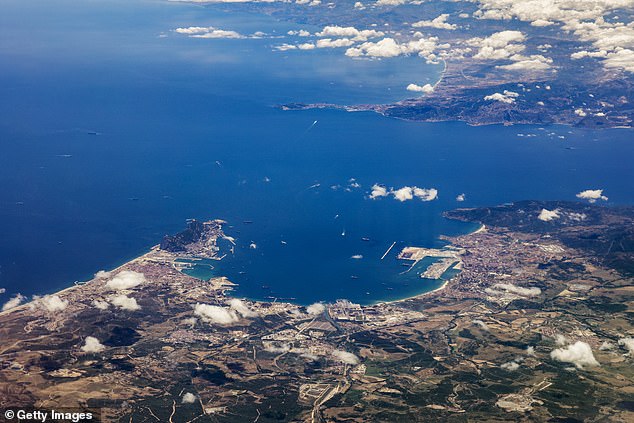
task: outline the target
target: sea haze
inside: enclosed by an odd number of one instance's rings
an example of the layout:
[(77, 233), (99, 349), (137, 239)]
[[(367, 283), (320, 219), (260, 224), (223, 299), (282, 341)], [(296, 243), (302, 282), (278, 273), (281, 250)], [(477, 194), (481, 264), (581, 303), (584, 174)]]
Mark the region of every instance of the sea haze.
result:
[[(346, 298), (364, 303), (404, 297), (437, 288), (442, 282), (421, 280), (395, 259), (403, 245), (440, 246), (439, 236), (466, 233), (476, 226), (444, 220), (441, 211), (460, 206), (488, 205), (522, 199), (575, 199), (575, 193), (587, 189), (604, 189), (612, 204), (634, 203), (630, 182), (634, 179), (632, 130), (589, 131), (562, 127), (469, 127), (460, 123), (421, 124), (388, 119), (375, 114), (323, 110), (291, 112), (274, 107), (285, 102), (388, 103), (412, 96), (404, 88), (410, 83), (435, 83), (443, 68), (413, 56), (381, 60), (352, 60), (340, 48), (305, 51), (275, 51), (274, 46), (299, 40), (284, 34), (293, 29), (319, 30), (252, 13), (230, 12), (231, 8), (150, 1), (4, 1), (0, 21), (0, 288), (7, 288), (0, 303), (18, 291), (27, 295), (49, 293), (138, 256), (166, 235), (183, 229), (187, 218), (227, 220), (226, 234), (236, 238), (235, 255), (215, 264), (214, 274), (228, 276), (238, 284), (236, 295), (259, 299), (270, 296), (293, 298), (299, 303)], [(367, 198), (375, 182), (391, 187), (414, 186), (439, 189), (439, 199), (430, 202)], [(256, 39), (194, 39), (174, 32), (175, 27), (208, 26), (250, 34), (261, 31), (269, 35)], [(383, 261), (379, 259), (393, 242), (397, 245)], [(467, 201), (458, 204), (454, 197), (465, 192)], [(208, 270), (199, 268), (198, 275), (210, 277)]]

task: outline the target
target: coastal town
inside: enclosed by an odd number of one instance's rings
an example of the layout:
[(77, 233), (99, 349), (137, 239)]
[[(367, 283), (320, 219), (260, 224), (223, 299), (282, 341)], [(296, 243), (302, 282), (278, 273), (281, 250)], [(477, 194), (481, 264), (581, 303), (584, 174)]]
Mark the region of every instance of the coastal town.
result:
[[(546, 231), (488, 224), (475, 233), (449, 239), (452, 244), (441, 249), (404, 248), (398, 257), (415, 263), (429, 256), (439, 260), (422, 272), (425, 277), (439, 275), (453, 265), (462, 270), (440, 290), (403, 300), (364, 306), (346, 300), (302, 306), (279, 301), (259, 302), (231, 297), (234, 284), (222, 276), (205, 281), (184, 274), (180, 262), (201, 257), (219, 259), (216, 241), (224, 237), (222, 221), (189, 222), (186, 231), (166, 238), (147, 253), (109, 272), (99, 272), (92, 281), (2, 312), (0, 316), (0, 408), (38, 405), (97, 411), (103, 421), (291, 421), (298, 422), (459, 420), (467, 411), (473, 421), (530, 421), (571, 416), (580, 420), (597, 413), (614, 421), (630, 421), (634, 414), (628, 406), (634, 393), (631, 342), (634, 332), (631, 318), (634, 296), (631, 278), (599, 261), (584, 248), (574, 248), (559, 235), (570, 227), (553, 225)], [(604, 220), (618, 216), (623, 225), (632, 225), (632, 211), (598, 211)], [(535, 215), (549, 204), (517, 205), (526, 215)], [(600, 222), (586, 222), (586, 230), (600, 230)], [(516, 209), (500, 212), (515, 215)]]

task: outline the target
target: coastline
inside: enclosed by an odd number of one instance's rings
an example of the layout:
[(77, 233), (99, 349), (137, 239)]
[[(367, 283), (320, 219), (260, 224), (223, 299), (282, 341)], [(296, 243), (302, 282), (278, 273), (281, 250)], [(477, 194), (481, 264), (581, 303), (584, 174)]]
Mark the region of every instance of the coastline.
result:
[[(392, 300), (376, 300), (361, 307), (368, 307), (385, 304), (394, 304), (430, 295), (443, 290), (461, 274), (459, 273), (446, 280), (438, 287), (432, 290), (401, 298)], [(58, 291), (43, 295), (34, 296), (40, 298), (45, 296), (58, 295), (73, 292), (79, 288), (96, 283), (99, 279), (93, 278), (80, 284), (75, 283)], [(151, 247), (147, 252), (128, 261), (110, 270), (107, 270), (108, 274), (120, 271), (127, 266), (142, 260), (153, 252), (160, 248), (158, 244)], [(30, 301), (21, 304), (15, 307), (0, 312), (0, 317), (7, 315), (13, 312), (18, 312), (33, 307), (32, 303), (38, 299), (32, 297)], [(486, 226), (480, 223), (480, 227), (473, 231), (462, 235), (465, 236), (474, 235), (486, 231)], [(268, 303), (268, 301), (254, 299), (248, 300), (259, 303)], [(292, 301), (282, 301), (285, 303), (294, 304)], [(227, 297), (233, 297), (230, 293)]]
[[(457, 274), (446, 280), (438, 287), (432, 290), (406, 297), (401, 299), (384, 301), (376, 301), (370, 305), (394, 304), (424, 297), (435, 293), (443, 290), (451, 283), (455, 281), (455, 279), (459, 277), (461, 272), (458, 272)], [(486, 225), (480, 224), (479, 228), (471, 232), (467, 233), (461, 236), (470, 236), (478, 234), (487, 231)]]
[[(32, 296), (30, 301), (21, 304), (15, 307), (0, 312), (0, 317), (7, 315), (13, 312), (24, 310), (31, 307), (32, 303), (36, 300), (32, 297), (37, 297), (39, 298), (47, 296), (58, 295), (72, 292), (77, 289), (92, 284), (101, 279), (93, 278), (80, 284), (73, 283), (69, 286), (58, 291), (47, 294), (37, 296), (37, 295)], [(155, 249), (159, 245), (156, 245), (147, 252), (128, 261), (106, 272), (110, 273), (119, 271), (123, 268), (144, 258)]]
[(451, 278), (443, 281), (442, 285), (432, 290), (400, 299), (395, 300), (383, 301), (378, 301), (371, 304), (371, 306), (380, 305), (385, 305), (396, 304), (415, 299), (419, 299), (437, 292), (444, 290), (450, 282), (453, 282), (455, 278), (459, 277), (459, 273)]

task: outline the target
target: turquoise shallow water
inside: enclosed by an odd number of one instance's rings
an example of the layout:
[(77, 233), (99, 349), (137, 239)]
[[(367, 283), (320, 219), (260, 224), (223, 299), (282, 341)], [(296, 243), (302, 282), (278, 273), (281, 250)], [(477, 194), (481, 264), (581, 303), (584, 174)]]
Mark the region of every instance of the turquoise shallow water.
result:
[[(227, 13), (228, 7), (208, 7), (152, 1), (30, 2), (7, 1), (0, 17), (0, 260), (0, 286), (7, 289), (0, 302), (13, 293), (48, 293), (139, 255), (167, 234), (182, 230), (186, 218), (222, 218), (229, 222), (226, 232), (237, 239), (236, 254), (217, 268), (240, 284), (235, 294), (259, 299), (274, 295), (306, 303), (343, 297), (362, 302), (399, 298), (435, 288), (438, 283), (400, 275), (404, 268), (394, 257), (402, 245), (439, 246), (438, 236), (465, 233), (475, 226), (447, 221), (439, 213), (457, 206), (489, 205), (521, 199), (572, 199), (582, 189), (602, 188), (613, 204), (633, 203), (632, 130), (587, 131), (563, 127), (469, 127), (460, 123), (424, 124), (387, 119), (372, 113), (348, 113), (330, 110), (286, 112), (273, 106), (288, 101), (326, 101), (344, 104), (394, 101), (408, 96), (406, 84), (433, 82), (442, 70), (415, 57), (375, 61), (357, 61), (344, 57), (341, 50), (273, 52), (274, 46), (294, 39), (201, 40), (180, 36), (169, 30), (186, 25), (213, 26), (247, 34), (262, 31), (276, 37), (301, 26), (255, 14)], [(396, 188), (407, 185), (439, 189), (439, 200), (430, 202), (366, 198), (375, 182)], [(385, 261), (379, 258), (394, 240), (397, 244)], [(458, 204), (454, 197), (465, 192), (467, 201)], [(351, 187), (351, 177), (361, 186)]]

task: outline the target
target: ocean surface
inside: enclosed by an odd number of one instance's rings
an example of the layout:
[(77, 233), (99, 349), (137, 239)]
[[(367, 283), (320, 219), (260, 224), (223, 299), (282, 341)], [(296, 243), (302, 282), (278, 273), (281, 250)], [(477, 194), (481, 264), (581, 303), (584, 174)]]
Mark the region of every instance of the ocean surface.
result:
[[(187, 218), (227, 220), (226, 234), (236, 238), (235, 254), (209, 268), (194, 269), (199, 276), (226, 275), (239, 284), (235, 295), (256, 299), (291, 298), (300, 304), (344, 298), (364, 303), (401, 298), (434, 289), (443, 282), (420, 279), (395, 258), (403, 246), (442, 247), (439, 236), (466, 233), (476, 226), (442, 219), (442, 210), (530, 199), (575, 199), (575, 194), (586, 189), (603, 189), (611, 204), (634, 204), (633, 131), (624, 129), (593, 131), (560, 126), (469, 127), (461, 123), (416, 123), (390, 119), (371, 113), (350, 113), (332, 110), (284, 111), (275, 106), (287, 102), (384, 103), (411, 97), (405, 86), (436, 82), (443, 66), (429, 65), (417, 56), (380, 60), (354, 60), (344, 56), (344, 50), (276, 51), (274, 46), (302, 41), (286, 34), (290, 30), (320, 30), (227, 6), (207, 6), (159, 1), (42, 1), (4, 0), (0, 17), (0, 272), (0, 304), (17, 292), (28, 295), (50, 293), (142, 254), (168, 234), (183, 230)], [(367, 198), (375, 182), (390, 187), (414, 186), (438, 189), (439, 199), (430, 202)], [(193, 39), (172, 30), (190, 26), (208, 26), (250, 34), (265, 32), (260, 38), (226, 39)], [(381, 256), (394, 241), (396, 245), (382, 261)], [(457, 203), (456, 196), (464, 193), (467, 201)]]

